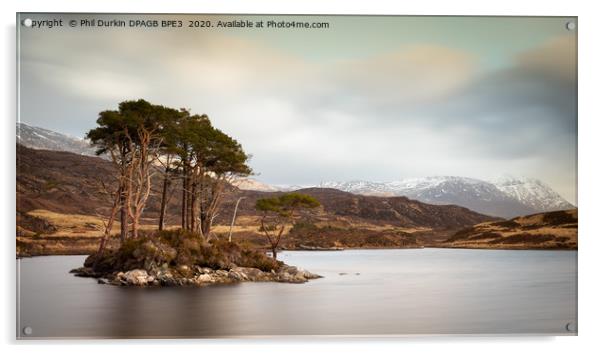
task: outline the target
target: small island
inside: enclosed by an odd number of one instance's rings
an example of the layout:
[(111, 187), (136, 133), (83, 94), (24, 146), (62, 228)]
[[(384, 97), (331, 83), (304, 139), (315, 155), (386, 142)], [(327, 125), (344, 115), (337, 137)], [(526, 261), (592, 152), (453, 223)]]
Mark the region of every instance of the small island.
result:
[(202, 286), (210, 284), (243, 282), (244, 281), (270, 281), (292, 283), (303, 283), (310, 279), (322, 277), (296, 267), (287, 265), (259, 251), (231, 242), (220, 240), (202, 241), (193, 233), (178, 230), (160, 232), (134, 240), (130, 240), (114, 251), (107, 251), (99, 257), (98, 253), (90, 256), (86, 260), (83, 267), (70, 271), (77, 276), (98, 278), (98, 283), (122, 286)]
[[(220, 212), (224, 195), (232, 191), (232, 180), (252, 174), (252, 170), (247, 164), (249, 157), (237, 141), (213, 126), (206, 115), (193, 115), (186, 109), (178, 110), (139, 100), (120, 102), (118, 110), (101, 111), (97, 120), (98, 126), (87, 133), (87, 137), (97, 149), (97, 155), (107, 155), (114, 166), (114, 182), (103, 186), (107, 197), (112, 200), (112, 207), (97, 251), (86, 259), (83, 267), (70, 271), (77, 276), (98, 278), (100, 284), (143, 286), (200, 286), (215, 283), (228, 283), (246, 281), (272, 281), (292, 283), (302, 283), (320, 276), (276, 260), (278, 247), (286, 227), (294, 224), (300, 210), (312, 210), (321, 204), (312, 196), (296, 193), (258, 199), (255, 207), (261, 214), (259, 229), (269, 242), (272, 257), (267, 256), (265, 252), (237, 242), (213, 237), (211, 230), (214, 220)], [(153, 180), (161, 179), (160, 202), (160, 215), (156, 230), (142, 229), (144, 211), (153, 191)], [(169, 211), (167, 205), (174, 190), (170, 187), (176, 179), (182, 182), (181, 226), (167, 229), (165, 220)], [(118, 220), (120, 224), (118, 245), (111, 246), (112, 228)]]

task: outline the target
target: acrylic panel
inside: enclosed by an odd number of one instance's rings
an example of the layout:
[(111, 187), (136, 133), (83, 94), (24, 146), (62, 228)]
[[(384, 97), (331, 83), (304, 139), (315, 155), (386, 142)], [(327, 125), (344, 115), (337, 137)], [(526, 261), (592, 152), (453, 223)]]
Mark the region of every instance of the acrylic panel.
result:
[(16, 160), (17, 339), (90, 338), (185, 338), (452, 335), (577, 335), (577, 17), (545, 17), (396, 16), (70, 13), (17, 13), (18, 101)]

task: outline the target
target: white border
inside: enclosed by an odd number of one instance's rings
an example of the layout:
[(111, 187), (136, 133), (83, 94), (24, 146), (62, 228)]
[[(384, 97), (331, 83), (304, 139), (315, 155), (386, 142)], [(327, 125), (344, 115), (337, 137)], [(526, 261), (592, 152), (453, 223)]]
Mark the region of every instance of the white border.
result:
[[(155, 0), (114, 0), (92, 1), (60, 0), (2, 1), (2, 69), (5, 80), (2, 86), (3, 131), (2, 159), (8, 166), (2, 174), (2, 205), (0, 222), (3, 226), (3, 261), (2, 292), (3, 316), (1, 322), (3, 342), (8, 351), (28, 352), (32, 351), (65, 352), (104, 352), (115, 345), (126, 346), (150, 352), (162, 352), (173, 349), (165, 345), (177, 344), (178, 352), (197, 352), (201, 349), (216, 352), (242, 350), (268, 352), (303, 352), (319, 350), (350, 352), (411, 350), (419, 352), (437, 350), (456, 352), (505, 352), (519, 350), (543, 350), (550, 352), (594, 351), (602, 345), (598, 340), (601, 314), (599, 303), (602, 299), (599, 270), (602, 233), (600, 229), (601, 195), (599, 186), (602, 182), (600, 152), (601, 116), (599, 107), (602, 100), (600, 66), (602, 62), (600, 28), (602, 12), (597, 8), (594, 1), (580, 2), (575, 0), (530, 2), (523, 0), (505, 0), (492, 5), (489, 1), (464, 0), (442, 1), (400, 1), (394, 5), (381, 0), (291, 1), (268, 0), (264, 1), (234, 0), (227, 1)], [(580, 208), (579, 243), (579, 337), (417, 337), (393, 339), (385, 338), (314, 339), (224, 340), (60, 341), (15, 342), (15, 263), (14, 259), (15, 209), (15, 119), (16, 114), (15, 35), (15, 15), (16, 11), (27, 12), (144, 12), (239, 13), (368, 14), (444, 15), (514, 15), (579, 16), (579, 204)]]

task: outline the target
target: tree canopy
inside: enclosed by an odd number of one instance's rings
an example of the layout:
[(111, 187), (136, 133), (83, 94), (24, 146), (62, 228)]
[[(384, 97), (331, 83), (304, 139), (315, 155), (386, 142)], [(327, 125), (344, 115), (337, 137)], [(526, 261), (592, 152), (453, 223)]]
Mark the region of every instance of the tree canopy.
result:
[(114, 194), (114, 210), (121, 209), (121, 237), (123, 242), (129, 235), (136, 237), (140, 218), (150, 196), (153, 174), (162, 173), (164, 182), (161, 194), (161, 210), (159, 228), (162, 229), (165, 217), (168, 193), (172, 180), (180, 181), (182, 193), (182, 228), (199, 233), (204, 236), (209, 234), (212, 222), (219, 210), (222, 196), (226, 189), (225, 185), (234, 177), (247, 176), (253, 172), (247, 163), (249, 158), (238, 141), (213, 126), (207, 115), (192, 114), (186, 109), (175, 109), (150, 103), (141, 99), (121, 102), (116, 110), (107, 110), (100, 112), (97, 121), (97, 127), (90, 130), (86, 136), (96, 148), (96, 155), (108, 154), (117, 167), (118, 187)]
[(302, 209), (312, 209), (316, 208), (320, 205), (319, 201), (309, 195), (298, 193), (289, 193), (276, 197), (257, 199), (255, 209), (263, 213), (261, 220), (260, 230), (266, 237), (270, 244), (272, 251), (272, 257), (277, 258), (277, 249), (287, 224), (294, 223), (295, 213)]

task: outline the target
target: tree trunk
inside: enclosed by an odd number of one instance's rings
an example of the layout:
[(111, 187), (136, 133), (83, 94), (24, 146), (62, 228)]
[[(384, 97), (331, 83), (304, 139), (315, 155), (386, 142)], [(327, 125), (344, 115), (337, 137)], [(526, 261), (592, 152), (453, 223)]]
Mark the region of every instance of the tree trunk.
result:
[(120, 195), (118, 190), (114, 197), (114, 201), (109, 218), (106, 224), (105, 228), (97, 253), (96, 258), (93, 265), (93, 269), (97, 267), (98, 263), (104, 252), (110, 235), (117, 212), (119, 208)]
[(125, 191), (123, 187), (124, 186), (121, 186), (119, 192), (119, 196), (120, 218), (120, 240), (122, 245), (125, 241), (127, 236), (128, 220), (126, 207), (125, 196)]
[(277, 259), (277, 254), (276, 247), (272, 247), (272, 253), (273, 259)]
[(186, 205), (187, 211), (186, 209), (187, 218), (186, 222), (188, 231), (192, 231), (193, 230), (192, 225), (192, 209), (191, 205), (192, 197), (191, 193), (192, 187), (192, 180), (193, 176), (189, 175), (187, 178), (187, 184), (186, 201)]
[(158, 228), (161, 232), (164, 228), (165, 218), (167, 199), (167, 194), (169, 181), (169, 177), (168, 175), (169, 171), (170, 170), (166, 169), (166, 173), (164, 177), (163, 184), (161, 202), (160, 208), (159, 223)]
[(135, 217), (132, 221), (132, 238), (137, 239), (138, 237), (139, 220), (136, 218)]
[(202, 234), (206, 236), (206, 238), (209, 234), (211, 229), (211, 223), (212, 225), (211, 218), (206, 215), (201, 215), (201, 226)]
[(196, 219), (195, 218), (195, 207), (197, 198), (196, 196), (197, 186), (197, 182), (193, 181), (191, 186), (190, 199), (190, 208), (189, 212), (190, 216), (190, 231), (194, 231), (196, 227), (195, 226)]
[(184, 168), (184, 175), (182, 183), (183, 183), (182, 190), (182, 200), (181, 219), (181, 226), (183, 230), (187, 230), (187, 178), (186, 171)]
[(120, 168), (120, 172), (119, 187), (118, 192), (120, 212), (120, 241), (122, 245), (127, 237), (128, 220), (126, 200), (126, 182), (128, 173), (127, 172), (128, 170), (126, 161), (127, 159), (127, 150), (126, 146), (122, 144), (120, 148), (121, 159)]

